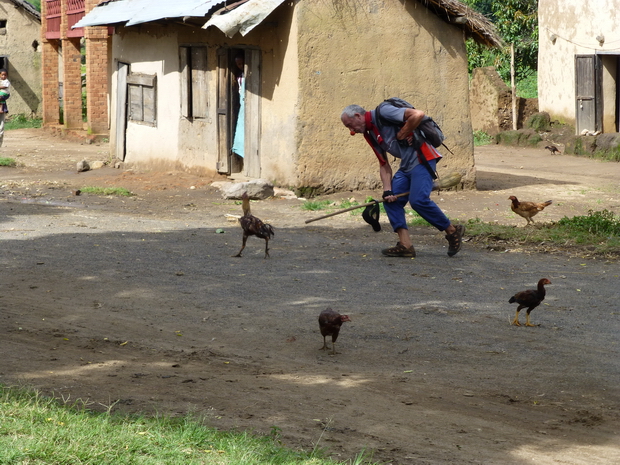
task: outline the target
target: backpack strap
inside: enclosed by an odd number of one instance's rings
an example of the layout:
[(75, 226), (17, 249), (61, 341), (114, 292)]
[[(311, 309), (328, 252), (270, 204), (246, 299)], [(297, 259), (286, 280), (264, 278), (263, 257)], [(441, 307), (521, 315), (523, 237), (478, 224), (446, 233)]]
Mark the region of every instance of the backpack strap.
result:
[[(429, 160), (442, 158), (441, 156), (434, 148), (431, 144), (427, 143), (421, 135), (419, 129), (414, 129), (414, 144), (413, 146), (417, 155), (419, 163), (426, 167), (433, 180), (438, 178), (437, 173), (430, 167)], [(375, 119), (377, 123), (377, 126), (372, 125), (378, 133), (383, 124), (382, 123), (382, 117), (380, 113), (380, 107), (386, 103), (391, 104), (389, 101), (384, 101), (375, 108)]]
[(373, 150), (378, 159), (381, 166), (385, 165), (387, 162), (387, 153), (381, 146), (383, 139), (380, 133), (378, 128), (373, 123), (371, 114), (368, 110), (364, 115), (365, 117), (366, 130), (364, 133), (364, 137)]

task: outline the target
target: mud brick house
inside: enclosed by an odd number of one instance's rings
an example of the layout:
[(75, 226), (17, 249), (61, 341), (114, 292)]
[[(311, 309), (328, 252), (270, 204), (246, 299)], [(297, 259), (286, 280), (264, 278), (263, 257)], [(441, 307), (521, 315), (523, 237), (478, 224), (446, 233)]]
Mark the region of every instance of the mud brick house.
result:
[(577, 135), (586, 131), (620, 132), (620, 21), (618, 17), (620, 10), (620, 0), (600, 0), (594, 4), (577, 0), (539, 0), (538, 16), (539, 24), (539, 58), (538, 77), (539, 109), (547, 112), (555, 119), (575, 126)]
[(41, 67), (41, 21), (39, 12), (28, 2), (21, 0), (0, 0), (0, 67), (8, 69), (11, 86), (11, 96), (8, 101), (9, 115), (22, 114), (28, 116), (40, 116), (42, 104)]
[[(69, 28), (68, 18), (61, 21), (59, 32), (65, 66), (74, 67), (79, 42), (71, 37), (81, 30), (86, 42), (88, 64), (89, 38), (96, 35), (100, 49), (108, 48), (109, 115), (111, 153), (131, 166), (176, 168), (206, 174), (236, 174), (251, 178), (263, 178), (283, 186), (322, 192), (377, 187), (379, 183), (376, 159), (362, 137), (352, 138), (340, 121), (341, 110), (353, 102), (371, 109), (387, 97), (400, 96), (435, 117), (448, 137), (447, 143), (453, 151), (440, 165), (440, 170), (459, 170), (468, 186), (474, 184), (473, 140), (469, 113), (467, 62), (465, 39), (470, 36), (491, 47), (501, 44), (491, 23), (455, 0), (393, 0), (354, 2), (343, 0), (249, 0), (238, 2), (215, 0), (108, 0), (92, 8), (87, 0), (84, 17)], [(103, 67), (90, 61), (86, 81), (91, 86), (100, 79), (90, 75)], [(236, 67), (239, 58), (244, 70), (244, 88), (238, 93)], [(235, 132), (243, 135), (242, 156), (232, 149)], [(57, 46), (48, 26), (46, 34), (51, 49)], [(65, 69), (65, 76), (77, 74)]]

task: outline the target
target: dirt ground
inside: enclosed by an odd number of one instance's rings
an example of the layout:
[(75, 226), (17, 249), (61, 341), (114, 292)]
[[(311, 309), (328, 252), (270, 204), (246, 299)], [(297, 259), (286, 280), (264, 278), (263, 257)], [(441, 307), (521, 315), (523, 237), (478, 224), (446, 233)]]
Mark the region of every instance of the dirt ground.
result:
[[(305, 449), (322, 448), (335, 458), (346, 461), (365, 449), (377, 461), (394, 464), (620, 464), (620, 347), (620, 307), (617, 296), (620, 272), (617, 261), (573, 251), (546, 253), (511, 247), (498, 251), (467, 241), (459, 255), (449, 259), (442, 234), (425, 226), (410, 230), (419, 256), (413, 260), (381, 257), (380, 249), (395, 242), (384, 216), (379, 234), (363, 222), (358, 211), (307, 224), (306, 220), (326, 213), (301, 210), (302, 200), (277, 198), (252, 203), (253, 213), (277, 228), (268, 259), (263, 259), (264, 242), (251, 237), (242, 258), (232, 258), (242, 244), (237, 219), (241, 206), (222, 197), (210, 180), (177, 172), (153, 173), (105, 168), (77, 174), (74, 168), (79, 160), (107, 159), (107, 146), (64, 141), (39, 130), (8, 131), (0, 153), (21, 163), (18, 168), (0, 168), (0, 199), (3, 275), (0, 296), (0, 383), (33, 386), (72, 403), (79, 400), (95, 410), (202, 415), (216, 428), (249, 430), (261, 434), (277, 433), (286, 446)], [(432, 196), (455, 222), (475, 218), (523, 227), (526, 221), (510, 212), (508, 195), (534, 201), (555, 200), (535, 219), (542, 222), (604, 209), (620, 212), (620, 165), (551, 154), (547, 150), (489, 146), (476, 149), (478, 190), (436, 193)], [(530, 315), (538, 327), (511, 326), (515, 308), (507, 299), (517, 291), (533, 287), (542, 276), (550, 279), (546, 301)], [(352, 317), (342, 328), (335, 357), (324, 352), (316, 316), (327, 306)], [(129, 198), (74, 195), (72, 191), (91, 185), (129, 188), (135, 195)], [(362, 200), (374, 192), (347, 192), (329, 198)]]

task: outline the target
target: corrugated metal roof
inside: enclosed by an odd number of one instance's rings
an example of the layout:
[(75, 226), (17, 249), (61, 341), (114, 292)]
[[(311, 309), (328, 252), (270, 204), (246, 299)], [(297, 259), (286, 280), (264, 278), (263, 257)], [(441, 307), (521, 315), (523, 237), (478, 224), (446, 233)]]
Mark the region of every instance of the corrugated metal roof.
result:
[(72, 28), (91, 26), (107, 25), (125, 23), (129, 26), (168, 18), (197, 17), (205, 17), (216, 5), (225, 3), (226, 0), (111, 0), (99, 4), (79, 21)]
[(276, 8), (285, 0), (251, 0), (231, 10), (219, 12), (211, 17), (203, 27), (204, 29), (212, 25), (216, 26), (229, 37), (233, 37), (235, 33), (239, 32), (244, 36), (260, 23)]
[(169, 0), (161, 1), (147, 0), (147, 6), (139, 11), (127, 22), (127, 26), (134, 25), (166, 18), (181, 18), (186, 16), (193, 17), (204, 17), (218, 4), (225, 3), (225, 0)]

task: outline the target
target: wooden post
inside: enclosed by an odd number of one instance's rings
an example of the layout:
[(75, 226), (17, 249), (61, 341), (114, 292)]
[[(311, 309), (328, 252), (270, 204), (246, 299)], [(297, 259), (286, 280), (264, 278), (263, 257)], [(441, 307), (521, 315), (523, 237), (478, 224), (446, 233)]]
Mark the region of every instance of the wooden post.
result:
[(515, 65), (514, 61), (515, 57), (514, 50), (514, 45), (512, 42), (510, 47), (511, 53), (511, 80), (512, 102), (512, 120), (513, 130), (517, 130), (517, 107), (516, 102), (517, 96), (516, 96), (515, 73)]

